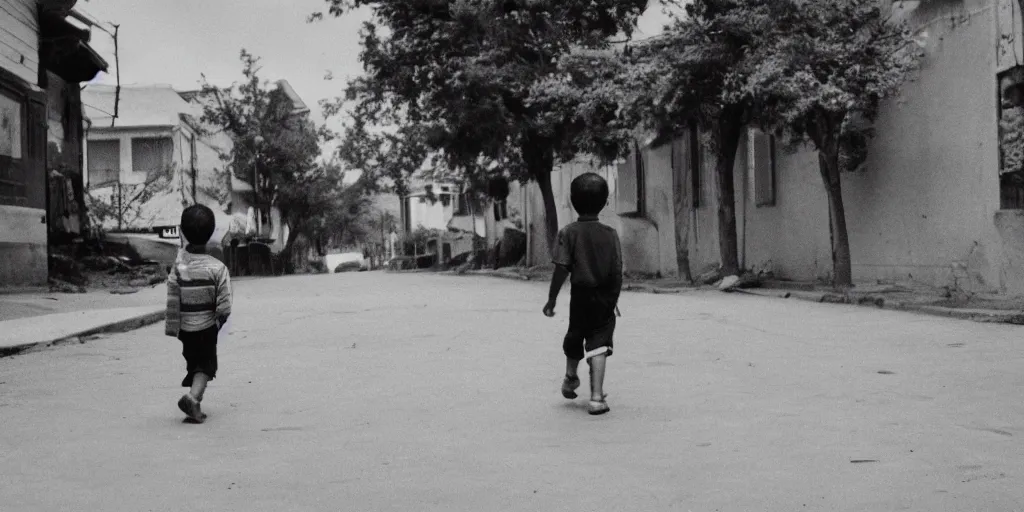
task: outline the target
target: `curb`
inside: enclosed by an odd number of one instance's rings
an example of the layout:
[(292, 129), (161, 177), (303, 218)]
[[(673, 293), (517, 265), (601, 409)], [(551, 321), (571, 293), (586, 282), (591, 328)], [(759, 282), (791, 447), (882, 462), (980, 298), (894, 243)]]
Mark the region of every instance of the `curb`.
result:
[(513, 272), (468, 270), (462, 273), (454, 272), (458, 275), (482, 276), (485, 277), (493, 277), (512, 280), (528, 281), (533, 280), (529, 275)]
[(819, 292), (761, 289), (732, 290), (738, 293), (773, 298), (789, 298), (809, 302), (867, 307), (878, 309), (965, 320), (981, 323), (997, 323), (1017, 325), (1024, 325), (1024, 312), (977, 309), (960, 309), (922, 304), (915, 304), (886, 299), (879, 296), (867, 296), (856, 298), (833, 292)]
[[(880, 296), (851, 297), (842, 293), (764, 288), (734, 289), (728, 292), (780, 299), (794, 299), (809, 302), (866, 307), (872, 307), (878, 309), (911, 313), (984, 323), (997, 323), (1015, 325), (1024, 325), (1024, 312), (977, 309), (960, 309), (920, 304), (912, 304), (886, 299)], [(710, 287), (677, 288), (666, 288), (638, 283), (625, 283), (622, 290), (642, 293), (680, 295), (687, 291), (706, 290), (718, 290)], [(459, 275), (467, 275), (529, 281), (530, 277), (519, 273), (487, 271), (467, 271)]]
[(17, 295), (35, 293), (53, 293), (48, 285), (44, 287), (0, 287), (0, 296)]
[(69, 334), (53, 340), (35, 342), (0, 348), (0, 358), (21, 354), (31, 350), (67, 344), (84, 344), (94, 336), (101, 334), (118, 333), (133, 331), (159, 322), (165, 319), (165, 310), (161, 310), (136, 316), (90, 329)]

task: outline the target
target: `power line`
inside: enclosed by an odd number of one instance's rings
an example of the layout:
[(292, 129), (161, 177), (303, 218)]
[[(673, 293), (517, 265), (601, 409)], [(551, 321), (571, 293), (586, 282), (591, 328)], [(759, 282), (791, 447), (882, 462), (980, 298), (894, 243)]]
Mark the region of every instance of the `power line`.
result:
[(91, 108), (101, 113), (111, 116), (113, 116), (113, 114), (109, 112), (92, 105), (82, 102), (83, 106)]

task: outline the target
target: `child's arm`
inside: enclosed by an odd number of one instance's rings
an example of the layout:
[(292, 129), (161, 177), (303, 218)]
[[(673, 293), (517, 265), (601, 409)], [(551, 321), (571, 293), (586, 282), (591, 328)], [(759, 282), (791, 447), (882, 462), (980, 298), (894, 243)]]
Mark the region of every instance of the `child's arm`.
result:
[(218, 277), (217, 294), (217, 304), (216, 313), (218, 320), (218, 327), (222, 327), (231, 313), (232, 303), (232, 293), (229, 272), (225, 266), (221, 271)]
[(167, 296), (165, 320), (165, 334), (168, 336), (177, 337), (179, 333), (181, 321), (180, 310), (180, 289), (176, 274), (178, 262), (176, 259), (172, 268), (168, 273), (167, 288)]
[(614, 236), (614, 243), (612, 283), (614, 296), (614, 302), (613, 304), (617, 306), (623, 283), (623, 267), (621, 245), (617, 232)]
[(554, 309), (559, 293), (570, 274), (569, 270), (564, 266), (556, 264), (551, 282), (548, 301), (544, 309), (545, 314), (550, 317), (554, 315)]
[(559, 231), (553, 257), (553, 261), (555, 268), (549, 291), (549, 297), (543, 311), (546, 316), (550, 317), (554, 316), (554, 308), (559, 294), (566, 280), (571, 275), (573, 259), (572, 240), (568, 237), (564, 231)]

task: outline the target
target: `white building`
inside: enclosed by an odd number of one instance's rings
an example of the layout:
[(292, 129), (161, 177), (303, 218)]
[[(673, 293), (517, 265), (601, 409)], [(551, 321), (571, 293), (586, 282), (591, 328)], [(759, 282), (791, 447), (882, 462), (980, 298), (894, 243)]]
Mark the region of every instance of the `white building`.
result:
[[(168, 184), (151, 199), (140, 205), (139, 216), (132, 215), (121, 228), (156, 229), (177, 225), (184, 206), (195, 202), (208, 205), (216, 211), (223, 211), (222, 201), (227, 197), (216, 197), (228, 186), (223, 181), (225, 164), (219, 156), (230, 150), (230, 140), (221, 134), (203, 137), (197, 124), (202, 115), (202, 108), (189, 102), (170, 86), (160, 85), (122, 87), (117, 107), (118, 116), (113, 118), (116, 90), (111, 86), (91, 85), (82, 90), (86, 116), (91, 121), (86, 134), (85, 168), (84, 181), (86, 190), (94, 197), (112, 201), (119, 188), (139, 187), (157, 173), (169, 171)], [(119, 227), (116, 220), (108, 219), (103, 225), (108, 229)]]
[(486, 227), (482, 209), (478, 212), (468, 194), (463, 193), (459, 186), (451, 183), (428, 183), (417, 187), (402, 199), (401, 214), (404, 231), (408, 234), (420, 229), (447, 231), (451, 229), (474, 233), (479, 236), (486, 236)]

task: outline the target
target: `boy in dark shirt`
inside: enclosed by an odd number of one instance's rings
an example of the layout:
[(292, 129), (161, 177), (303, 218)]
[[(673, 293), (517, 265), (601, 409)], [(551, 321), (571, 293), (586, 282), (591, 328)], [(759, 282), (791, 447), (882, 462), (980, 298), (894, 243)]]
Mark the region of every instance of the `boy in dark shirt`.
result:
[(614, 229), (598, 221), (598, 215), (607, 203), (609, 192), (608, 184), (600, 175), (588, 173), (576, 177), (571, 184), (571, 201), (580, 219), (564, 228), (558, 234), (553, 261), (556, 266), (544, 314), (553, 317), (557, 297), (566, 279), (571, 276), (571, 291), (569, 327), (563, 343), (563, 350), (567, 358), (566, 373), (562, 387), (562, 395), (569, 400), (578, 397), (575, 391), (581, 384), (576, 370), (581, 359), (587, 359), (590, 366), (591, 394), (588, 411), (592, 416), (609, 412), (603, 385), (607, 357), (613, 353), (613, 336), (617, 306), (622, 284), (622, 261), (619, 237)]

